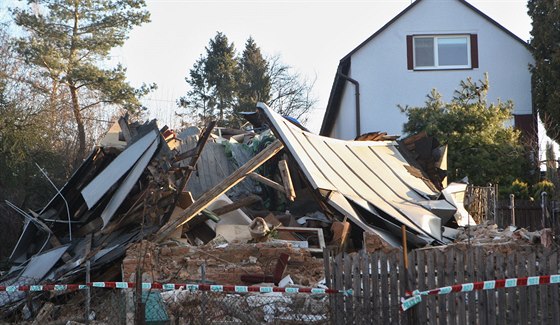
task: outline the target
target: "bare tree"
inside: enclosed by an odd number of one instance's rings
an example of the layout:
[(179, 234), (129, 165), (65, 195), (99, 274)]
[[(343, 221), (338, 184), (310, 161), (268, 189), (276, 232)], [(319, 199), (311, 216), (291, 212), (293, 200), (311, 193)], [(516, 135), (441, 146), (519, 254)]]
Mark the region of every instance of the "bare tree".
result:
[(269, 67), (269, 72), (271, 80), (271, 98), (268, 104), (273, 110), (284, 116), (289, 116), (298, 119), (303, 125), (307, 122), (310, 109), (316, 104), (317, 99), (313, 97), (311, 93), (316, 80), (311, 81), (303, 77), (291, 67), (282, 63), (279, 56), (273, 56), (268, 59)]

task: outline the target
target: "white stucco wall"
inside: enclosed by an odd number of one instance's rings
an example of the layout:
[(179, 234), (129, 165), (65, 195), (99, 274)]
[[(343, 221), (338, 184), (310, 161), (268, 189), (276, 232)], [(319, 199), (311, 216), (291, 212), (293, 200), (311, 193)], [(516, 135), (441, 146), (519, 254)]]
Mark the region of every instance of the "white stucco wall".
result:
[[(350, 77), (360, 82), (361, 124), (361, 133), (376, 131), (385, 131), (390, 134), (402, 134), (402, 126), (406, 119), (404, 114), (399, 111), (397, 105), (420, 106), (424, 104), (427, 95), (434, 87), (442, 94), (445, 101), (449, 101), (461, 80), (471, 77), (476, 81), (483, 78), (485, 72), (488, 73), (490, 84), (488, 98), (491, 103), (500, 99), (504, 101), (509, 99), (514, 102), (514, 114), (531, 114), (530, 73), (527, 66), (532, 60), (532, 56), (526, 47), (508, 34), (456, 0), (423, 0), (352, 55)], [(479, 68), (470, 70), (413, 71), (407, 69), (406, 36), (414, 34), (454, 34), (478, 34), (478, 46)], [(351, 83), (347, 83), (342, 97), (341, 108), (330, 136), (343, 139), (351, 139), (356, 136), (355, 119), (354, 87)]]

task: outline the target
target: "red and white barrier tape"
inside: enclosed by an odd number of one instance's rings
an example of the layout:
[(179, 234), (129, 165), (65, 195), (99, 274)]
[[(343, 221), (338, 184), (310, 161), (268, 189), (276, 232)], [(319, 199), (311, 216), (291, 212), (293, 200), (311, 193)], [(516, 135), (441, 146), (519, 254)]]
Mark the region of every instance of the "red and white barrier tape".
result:
[(550, 275), (515, 278), (504, 279), (460, 284), (423, 291), (416, 290), (412, 292), (407, 292), (408, 296), (412, 295), (412, 297), (406, 299), (402, 298), (401, 304), (401, 308), (404, 312), (422, 301), (421, 297), (427, 295), (441, 295), (448, 294), (452, 292), (466, 292), (478, 290), (489, 290), (501, 288), (507, 288), (529, 286), (539, 285), (560, 283), (560, 274), (555, 275)]
[[(306, 288), (288, 287), (284, 288), (276, 287), (250, 286), (226, 285), (194, 284), (181, 284), (169, 283), (165, 284), (157, 283), (142, 283), (141, 285), (143, 290), (157, 289), (162, 290), (181, 290), (192, 291), (228, 292), (243, 293), (253, 292), (266, 293), (274, 292), (293, 293), (328, 294), (336, 294), (340, 293), (348, 295), (352, 295), (352, 290), (341, 290), (318, 288)], [(80, 290), (92, 287), (97, 288), (115, 288), (120, 289), (135, 288), (137, 283), (131, 282), (93, 282), (84, 284), (58, 284), (36, 285), (4, 286), (0, 286), (0, 292), (33, 291), (55, 291)]]

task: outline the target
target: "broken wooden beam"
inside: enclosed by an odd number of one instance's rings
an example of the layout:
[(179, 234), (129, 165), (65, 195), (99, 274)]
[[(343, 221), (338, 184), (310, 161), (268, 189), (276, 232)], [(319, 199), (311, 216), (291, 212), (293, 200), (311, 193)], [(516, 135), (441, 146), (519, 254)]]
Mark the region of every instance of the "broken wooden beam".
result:
[(125, 142), (129, 145), (131, 144), (132, 140), (136, 134), (136, 130), (129, 128), (128, 119), (128, 114), (123, 117), (119, 118), (118, 123), (121, 129), (122, 134)]
[(182, 181), (179, 187), (179, 192), (182, 192), (188, 183), (193, 171), (196, 169), (196, 164), (197, 164), (202, 151), (204, 148), (213, 130), (217, 123), (216, 121), (212, 121), (208, 123), (202, 135), (197, 143), (196, 151), (188, 164), (187, 168), (185, 168), (186, 172)]
[(256, 155), (245, 164), (238, 169), (221, 182), (205, 193), (202, 196), (186, 209), (185, 209), (177, 219), (164, 225), (155, 235), (155, 242), (161, 242), (173, 232), (175, 228), (184, 224), (208, 206), (222, 194), (243, 180), (247, 175), (255, 170), (279, 152), (284, 146), (278, 139), (271, 144)]
[(289, 201), (294, 201), (296, 197), (296, 196), (289, 169), (286, 160), (280, 160), (278, 163), (280, 174), (284, 188), (284, 192)]
[(284, 188), (285, 187), (281, 185), (259, 174), (253, 172), (248, 175), (250, 178), (261, 183), (270, 187), (280, 192), (285, 193), (286, 193)]

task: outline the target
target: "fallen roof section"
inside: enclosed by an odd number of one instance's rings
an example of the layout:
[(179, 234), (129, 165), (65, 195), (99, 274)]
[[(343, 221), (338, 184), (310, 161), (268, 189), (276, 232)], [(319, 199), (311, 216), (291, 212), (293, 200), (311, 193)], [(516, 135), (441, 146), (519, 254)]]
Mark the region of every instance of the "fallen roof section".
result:
[(434, 200), (441, 195), (422, 179), (416, 177), (409, 172), (409, 164), (399, 151), (397, 141), (346, 141), (320, 136), (301, 130), (260, 102), (257, 107), (266, 118), (277, 137), (283, 142), (314, 190), (320, 191), (329, 204), (364, 230), (378, 233), (380, 228), (399, 237), (402, 225), (406, 226), (411, 240), (416, 245), (447, 242), (442, 235), (442, 227), (456, 209), (454, 205), (444, 199)]

